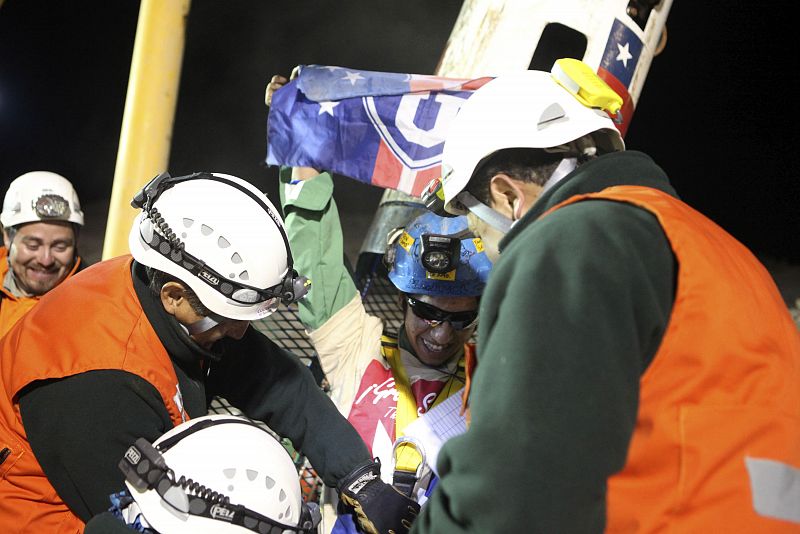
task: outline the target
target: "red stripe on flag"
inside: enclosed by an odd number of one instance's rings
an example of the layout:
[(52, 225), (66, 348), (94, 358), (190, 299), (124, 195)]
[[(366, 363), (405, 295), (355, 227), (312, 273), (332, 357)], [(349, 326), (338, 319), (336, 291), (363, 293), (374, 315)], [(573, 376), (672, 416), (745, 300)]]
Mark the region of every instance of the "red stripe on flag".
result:
[(387, 147), (384, 141), (381, 139), (371, 179), (371, 184), (385, 188), (396, 189), (399, 183), (400, 175), (403, 167), (401, 163)]
[(622, 137), (624, 138), (631, 120), (634, 113), (634, 106), (631, 95), (627, 92), (627, 87), (622, 84), (616, 77), (607, 70), (602, 67), (598, 67), (598, 76), (606, 82), (623, 100), (621, 111), (623, 122), (616, 125)]
[(476, 90), (484, 85), (493, 79), (493, 77), (481, 77), (483, 78), (474, 79), (467, 82), (463, 84), (462, 89), (465, 90)]
[(446, 90), (458, 91), (461, 90), (475, 90), (494, 78), (486, 77), (475, 79), (467, 79), (432, 77), (412, 77), (409, 82), (410, 92)]

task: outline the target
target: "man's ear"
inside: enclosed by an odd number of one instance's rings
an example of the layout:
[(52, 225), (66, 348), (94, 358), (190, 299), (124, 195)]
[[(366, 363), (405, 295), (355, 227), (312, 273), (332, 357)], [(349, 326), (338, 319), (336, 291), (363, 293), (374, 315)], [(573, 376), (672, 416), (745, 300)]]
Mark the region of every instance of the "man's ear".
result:
[(510, 219), (514, 220), (519, 218), (520, 214), (516, 213), (519, 206), (524, 205), (525, 196), (523, 190), (515, 180), (503, 173), (498, 173), (490, 179), (489, 188), (490, 207)]
[(185, 299), (185, 290), (184, 286), (177, 282), (173, 281), (169, 281), (163, 285), (160, 291), (160, 298), (165, 311), (170, 314), (174, 315)]

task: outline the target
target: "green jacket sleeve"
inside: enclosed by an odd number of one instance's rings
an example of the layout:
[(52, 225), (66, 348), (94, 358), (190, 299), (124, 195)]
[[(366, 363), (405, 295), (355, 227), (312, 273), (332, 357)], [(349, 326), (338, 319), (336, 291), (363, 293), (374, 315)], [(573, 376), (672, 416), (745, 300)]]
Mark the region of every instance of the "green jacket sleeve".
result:
[(311, 287), (307, 296), (298, 302), (300, 319), (308, 329), (313, 331), (323, 324), (354, 297), (357, 291), (351, 275), (344, 265), (343, 235), (337, 207), (333, 195), (333, 178), (327, 171), (309, 180), (291, 183), (291, 169), (285, 167), (280, 170), (280, 197), (285, 219), (285, 227), (294, 259), (294, 266), (297, 271), (311, 280)]
[(470, 399), (472, 421), (468, 432), (445, 443), (437, 463), (442, 478), (414, 525), (413, 533), (502, 532), (546, 532), (599, 533), (604, 531), (606, 479), (623, 467), (637, 415), (640, 376), (657, 350), (672, 308), (674, 259), (656, 219), (641, 209), (613, 202), (591, 201), (560, 209), (516, 235), (495, 265), (481, 303), (478, 363)]

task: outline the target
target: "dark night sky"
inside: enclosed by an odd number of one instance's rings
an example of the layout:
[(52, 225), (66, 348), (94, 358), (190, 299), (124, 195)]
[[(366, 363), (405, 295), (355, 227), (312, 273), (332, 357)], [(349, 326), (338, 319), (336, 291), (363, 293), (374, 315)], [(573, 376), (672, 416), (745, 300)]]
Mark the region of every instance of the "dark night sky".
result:
[[(767, 12), (763, 3), (740, 1), (695, 2), (675, 0), (667, 22), (669, 37), (665, 51), (654, 60), (626, 140), (629, 148), (646, 151), (665, 168), (682, 197), (735, 235), (760, 256), (800, 265), (800, 186), (790, 158), (796, 154), (797, 84), (795, 31), (789, 16)], [(266, 109), (263, 101), (264, 87), (273, 73), (288, 74), (294, 65), (312, 63), (396, 72), (433, 73), (459, 11), (461, 0), (275, 2), (264, 0), (194, 0), (191, 6), (169, 170), (175, 175), (201, 170), (227, 172), (249, 179), (274, 196), (276, 172), (264, 166)], [(73, 180), (87, 209), (87, 233), (102, 236), (105, 220), (104, 205), (111, 189), (139, 5), (135, 0), (6, 0), (0, 9), (0, 186), (29, 169), (55, 170)], [(372, 213), (382, 190), (347, 180), (338, 181), (336, 196), (344, 212)]]

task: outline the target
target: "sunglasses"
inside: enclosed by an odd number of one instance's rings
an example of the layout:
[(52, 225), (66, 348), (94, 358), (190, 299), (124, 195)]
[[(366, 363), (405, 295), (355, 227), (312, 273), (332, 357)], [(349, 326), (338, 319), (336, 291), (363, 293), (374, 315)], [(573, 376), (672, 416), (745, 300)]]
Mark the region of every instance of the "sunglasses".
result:
[(468, 311), (450, 312), (444, 311), (439, 308), (409, 296), (405, 299), (415, 315), (432, 326), (437, 326), (444, 322), (448, 322), (456, 330), (463, 330), (472, 327), (477, 323), (478, 315), (477, 310)]

